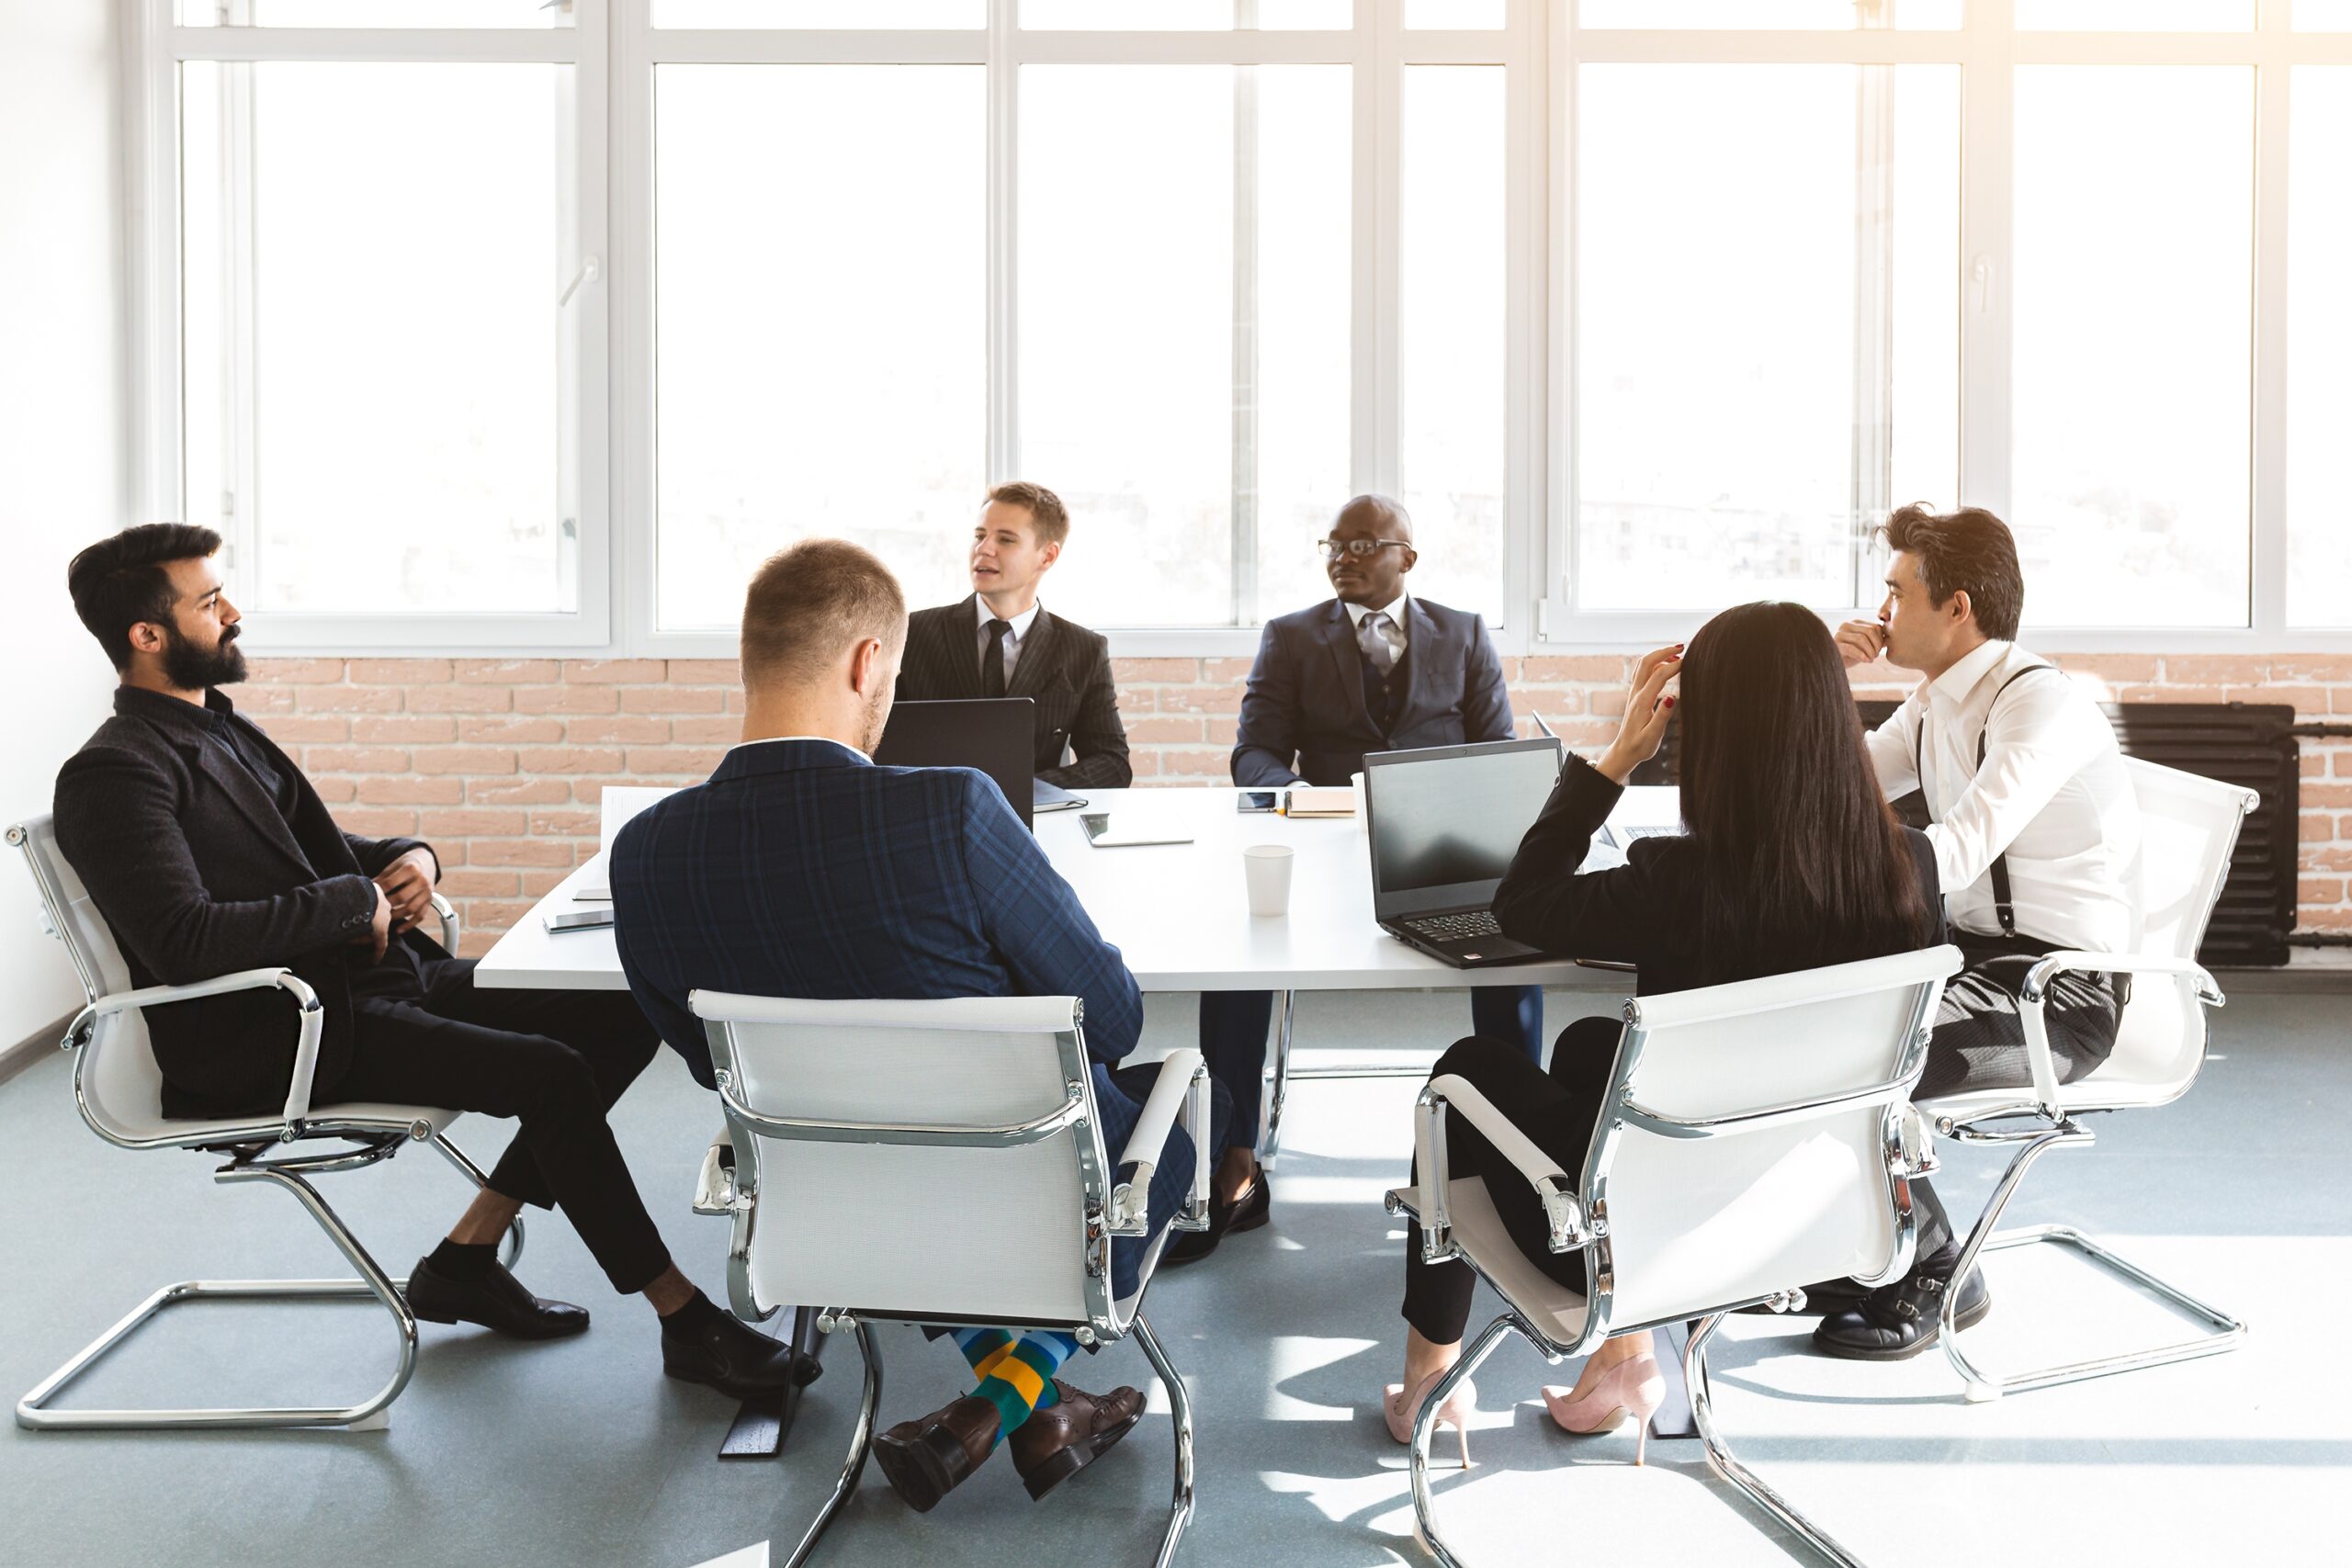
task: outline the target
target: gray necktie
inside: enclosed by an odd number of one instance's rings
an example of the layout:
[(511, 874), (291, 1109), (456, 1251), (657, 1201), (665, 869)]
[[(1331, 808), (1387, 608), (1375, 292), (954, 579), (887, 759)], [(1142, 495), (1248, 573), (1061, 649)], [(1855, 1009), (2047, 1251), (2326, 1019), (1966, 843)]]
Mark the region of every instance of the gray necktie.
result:
[(1395, 649), (1383, 633), (1383, 628), (1393, 624), (1385, 611), (1373, 611), (1364, 615), (1359, 630), (1360, 647), (1365, 657), (1384, 677), (1392, 670), (1395, 660)]

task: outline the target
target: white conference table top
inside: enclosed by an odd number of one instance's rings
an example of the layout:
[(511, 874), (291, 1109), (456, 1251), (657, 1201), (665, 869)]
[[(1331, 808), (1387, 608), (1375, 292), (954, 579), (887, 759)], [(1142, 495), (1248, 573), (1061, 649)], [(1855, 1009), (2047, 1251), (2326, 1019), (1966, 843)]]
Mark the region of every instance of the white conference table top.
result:
[[(1035, 822), (1037, 840), (1108, 940), (1118, 945), (1143, 990), (1448, 988), (1476, 985), (1559, 984), (1578, 974), (1572, 959), (1469, 970), (1453, 968), (1390, 937), (1374, 921), (1367, 839), (1357, 818), (1302, 818), (1238, 813), (1233, 787), (1087, 791), (1088, 811), (1181, 825), (1194, 836), (1192, 843), (1102, 848), (1089, 843), (1075, 811), (1041, 814)], [(610, 928), (549, 933), (542, 917), (579, 907), (571, 888), (597, 873), (583, 865), (541, 900), (480, 961), (475, 984), (503, 988), (626, 989)], [(1288, 843), (1295, 852), (1288, 913), (1278, 918), (1249, 913), (1240, 850), (1258, 843)], [(1676, 791), (1666, 787), (1629, 789), (1612, 820), (1644, 823), (1677, 821)]]

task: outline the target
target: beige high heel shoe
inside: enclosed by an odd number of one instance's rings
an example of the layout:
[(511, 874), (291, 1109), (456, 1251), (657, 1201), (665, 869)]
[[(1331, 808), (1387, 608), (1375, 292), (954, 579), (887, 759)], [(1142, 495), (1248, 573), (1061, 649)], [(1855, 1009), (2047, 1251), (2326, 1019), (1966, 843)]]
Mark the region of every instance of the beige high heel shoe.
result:
[(1651, 1419), (1664, 1401), (1664, 1382), (1655, 1355), (1644, 1354), (1616, 1363), (1597, 1377), (1590, 1391), (1580, 1398), (1572, 1397), (1573, 1390), (1547, 1386), (1541, 1391), (1551, 1417), (1562, 1429), (1577, 1436), (1619, 1431), (1630, 1419), (1639, 1427), (1634, 1464), (1643, 1464)]
[[(1442, 1368), (1423, 1379), (1412, 1389), (1409, 1399), (1403, 1384), (1388, 1384), (1385, 1392), (1384, 1411), (1391, 1437), (1400, 1444), (1411, 1444), (1415, 1418), (1429, 1392), (1452, 1369)], [(1437, 1426), (1452, 1426), (1456, 1432), (1462, 1468), (1471, 1467), (1467, 1450), (1466, 1416), (1475, 1409), (1476, 1393), (1473, 1382), (1465, 1379), (1436, 1412)]]

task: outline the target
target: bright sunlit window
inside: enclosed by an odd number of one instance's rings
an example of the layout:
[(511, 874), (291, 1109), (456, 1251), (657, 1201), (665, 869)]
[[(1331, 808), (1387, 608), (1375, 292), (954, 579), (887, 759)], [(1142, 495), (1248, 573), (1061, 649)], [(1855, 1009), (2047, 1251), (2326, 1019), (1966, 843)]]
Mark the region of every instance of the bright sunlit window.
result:
[(1393, 492), (1417, 521), (1419, 593), (1483, 615), (1510, 649), (1642, 644), (1737, 599), (1785, 595), (1837, 615), (1875, 602), (1872, 525), (1906, 501), (1991, 505), (2018, 532), (2034, 630), (2120, 648), (2352, 630), (2352, 74), (2346, 0), (138, 0), (143, 88), (135, 229), (146, 509), (220, 527), (257, 644), (723, 654), (752, 565), (798, 536), (843, 534), (880, 551), (921, 604), (959, 597), (971, 518), (990, 482), (1029, 478), (1062, 493), (1074, 528), (1046, 597), (1132, 652), (1244, 653), (1259, 624), (1329, 592), (1313, 544), (1350, 494)]

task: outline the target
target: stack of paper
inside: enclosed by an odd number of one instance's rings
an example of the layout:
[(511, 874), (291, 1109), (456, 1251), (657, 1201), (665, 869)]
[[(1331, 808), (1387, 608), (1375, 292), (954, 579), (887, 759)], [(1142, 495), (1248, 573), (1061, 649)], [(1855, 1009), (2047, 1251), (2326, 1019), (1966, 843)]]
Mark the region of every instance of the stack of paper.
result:
[(1351, 817), (1355, 813), (1354, 792), (1351, 786), (1318, 786), (1295, 785), (1288, 791), (1285, 816), (1305, 818)]

